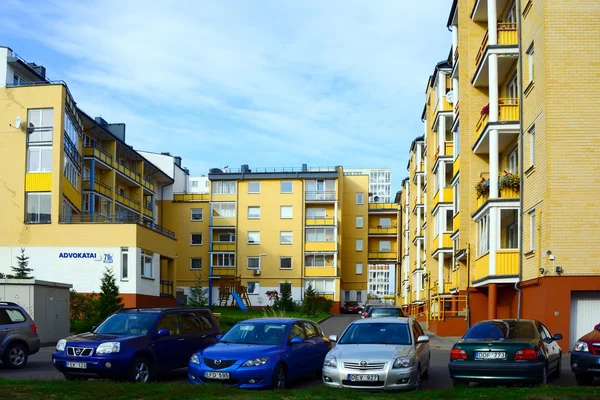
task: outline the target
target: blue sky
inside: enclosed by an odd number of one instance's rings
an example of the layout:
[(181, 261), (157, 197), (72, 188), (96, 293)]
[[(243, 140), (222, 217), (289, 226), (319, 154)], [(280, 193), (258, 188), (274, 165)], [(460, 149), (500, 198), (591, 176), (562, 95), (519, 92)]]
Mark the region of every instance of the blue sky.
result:
[(452, 0), (335, 1), (273, 0), (185, 1), (163, 2), (146, 0), (62, 1), (1, 0), (0, 42), (27, 60), (46, 66), (49, 79), (65, 80), (79, 106), (90, 115), (127, 124), (127, 142), (137, 149), (179, 155), (193, 175), (206, 174), (210, 167), (249, 165), (253, 167), (333, 166), (393, 168), (394, 192), (405, 175), (410, 142), (424, 131), (420, 120), (427, 80), (437, 62), (448, 56), (452, 36), (445, 26)]

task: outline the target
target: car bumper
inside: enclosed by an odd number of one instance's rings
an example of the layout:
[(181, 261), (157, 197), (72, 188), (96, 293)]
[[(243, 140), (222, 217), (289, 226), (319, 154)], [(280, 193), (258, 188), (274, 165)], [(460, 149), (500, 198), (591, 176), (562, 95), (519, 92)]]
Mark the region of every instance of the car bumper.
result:
[[(322, 370), (322, 379), (325, 386), (340, 388), (349, 388), (369, 390), (396, 390), (409, 389), (414, 388), (418, 373), (417, 366), (400, 369), (392, 369), (365, 371), (346, 369), (342, 367), (338, 368), (324, 367)], [(349, 375), (378, 375), (378, 381), (361, 381), (357, 382), (351, 381)]]
[(473, 381), (492, 381), (496, 380), (517, 381), (535, 381), (542, 380), (543, 376), (544, 362), (527, 363), (503, 363), (487, 362), (483, 363), (479, 362), (451, 362), (448, 365), (451, 378)]
[[(68, 356), (61, 352), (57, 352), (52, 355), (53, 363), (56, 369), (63, 373), (92, 377), (102, 377), (106, 378), (123, 377), (128, 373), (131, 362), (130, 357), (126, 356), (115, 357), (115, 355), (104, 357), (80, 357)], [(67, 367), (67, 362), (85, 363), (87, 368), (73, 368)]]
[(32, 355), (38, 353), (40, 349), (40, 339), (38, 338), (39, 339), (28, 340), (27, 342), (29, 351), (29, 355)]
[[(190, 383), (194, 384), (215, 383), (247, 389), (259, 389), (268, 388), (272, 387), (273, 368), (268, 365), (257, 367), (244, 367), (234, 366), (218, 370), (210, 368), (203, 364), (194, 364), (190, 363), (188, 367), (188, 376)], [(210, 379), (205, 378), (205, 372), (217, 372), (229, 373), (229, 379), (224, 380)]]
[(588, 374), (600, 377), (600, 356), (591, 354), (586, 352), (579, 352), (573, 351), (571, 354), (571, 368), (573, 373), (578, 374)]

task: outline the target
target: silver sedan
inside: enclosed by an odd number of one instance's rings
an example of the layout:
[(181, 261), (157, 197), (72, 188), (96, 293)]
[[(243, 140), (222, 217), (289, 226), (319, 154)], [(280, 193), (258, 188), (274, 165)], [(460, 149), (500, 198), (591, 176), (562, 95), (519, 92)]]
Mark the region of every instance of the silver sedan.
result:
[(421, 380), (428, 378), (430, 367), (430, 358), (429, 337), (424, 335), (420, 326), (416, 320), (409, 318), (377, 318), (357, 320), (351, 323), (342, 334), (339, 339), (334, 335), (329, 337), (332, 342), (336, 342), (335, 346), (325, 357), (322, 373), (324, 385), (334, 387), (348, 387), (362, 389), (379, 389), (390, 390), (414, 388), (418, 390), (421, 385)]

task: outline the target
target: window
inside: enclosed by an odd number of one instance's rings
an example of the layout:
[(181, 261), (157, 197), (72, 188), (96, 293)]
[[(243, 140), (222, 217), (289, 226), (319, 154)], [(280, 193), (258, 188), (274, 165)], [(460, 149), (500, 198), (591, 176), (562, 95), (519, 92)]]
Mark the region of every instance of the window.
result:
[(534, 210), (529, 213), (530, 227), (530, 235), (529, 247), (530, 251), (534, 251), (536, 248), (536, 233), (537, 229), (536, 222), (536, 214), (535, 210)]
[(176, 313), (168, 313), (162, 318), (157, 325), (156, 330), (157, 332), (163, 329), (168, 329), (171, 335), (179, 335), (179, 327), (178, 318)]
[(212, 192), (215, 194), (235, 194), (236, 192), (236, 182), (234, 181), (216, 181), (212, 182)]
[(453, 167), (451, 162), (446, 162), (448, 163), (444, 163), (444, 170), (445, 176), (444, 187), (447, 188), (451, 187), (451, 183), (453, 178)]
[(279, 292), (280, 294), (285, 290), (282, 288), (287, 287), (291, 293), (292, 285), (293, 284), (286, 282), (284, 282), (279, 284)]
[(518, 148), (515, 148), (508, 156), (509, 172), (512, 174), (518, 174), (519, 170), (518, 171), (519, 166), (518, 161)]
[(248, 209), (248, 219), (260, 219), (260, 207), (258, 206), (249, 206)]
[(391, 219), (389, 218), (380, 218), (379, 226), (382, 228), (391, 228)]
[(306, 255), (305, 258), (305, 266), (310, 267), (325, 267), (326, 265), (326, 260), (324, 255), (312, 254), (310, 255)]
[(379, 252), (390, 252), (391, 250), (391, 242), (389, 241), (380, 241), (379, 244)]
[(292, 258), (290, 257), (280, 257), (280, 269), (292, 269)]
[(64, 112), (64, 131), (65, 137), (69, 139), (77, 150), (79, 142), (81, 134), (82, 134), (79, 126), (77, 122), (73, 122), (73, 118), (70, 116), (68, 112)]
[(129, 248), (125, 247), (121, 249), (121, 280), (128, 280), (128, 249)]
[(437, 237), (439, 234), (440, 229), (439, 222), (439, 210), (433, 215), (434, 231), (434, 237)]
[(80, 172), (79, 171), (73, 162), (70, 157), (65, 154), (64, 159), (64, 164), (63, 173), (67, 180), (72, 184), (74, 188), (78, 188), (80, 176)]
[(83, 171), (83, 180), (85, 181), (89, 181), (90, 179), (90, 168), (84, 166)]
[(350, 301), (350, 292), (349, 290), (345, 290), (344, 293), (344, 301)]
[(280, 218), (283, 219), (289, 219), (293, 218), (293, 206), (280, 206)]
[(27, 128), (28, 132), (28, 144), (35, 143), (52, 143), (53, 123), (53, 109), (30, 109), (28, 112)]
[(213, 203), (211, 207), (212, 207), (212, 214), (213, 218), (232, 218), (236, 216), (236, 204), (231, 202), (226, 203)]
[(212, 265), (216, 267), (235, 267), (235, 254), (225, 253), (215, 253), (217, 254), (212, 254)]
[(191, 240), (191, 245), (193, 246), (202, 245), (203, 239), (203, 234), (201, 233), (192, 233), (190, 234)]
[(153, 278), (153, 253), (146, 250), (142, 250), (141, 253), (141, 276), (147, 278)]
[(191, 181), (191, 186), (192, 188), (196, 188), (198, 187), (198, 183), (200, 182), (193, 180), (195, 181)]
[(26, 318), (20, 310), (16, 309), (4, 309), (5, 312), (8, 317), (8, 323), (11, 324), (15, 324), (24, 323), (26, 320)]
[(193, 270), (202, 270), (202, 258), (190, 258), (190, 269)]
[(454, 190), (454, 215), (458, 214), (460, 210), (460, 183), (458, 179), (455, 183)]
[(362, 301), (362, 293), (361, 291), (357, 291), (357, 301), (360, 302)]
[(312, 286), (317, 293), (334, 293), (334, 281), (332, 280), (320, 279), (307, 279), (305, 284), (306, 286), (304, 287), (308, 288), (309, 284)]
[(326, 242), (335, 240), (335, 228), (306, 228), (306, 242)]
[(324, 208), (308, 208), (306, 211), (306, 218), (309, 219), (325, 218), (326, 216), (326, 209)]
[(306, 334), (303, 328), (300, 323), (295, 323), (290, 330), (290, 332), (288, 336), (288, 340), (290, 340), (296, 337), (298, 337), (304, 340), (306, 339)]
[(249, 194), (253, 194), (260, 193), (261, 189), (261, 182), (259, 181), (251, 181), (249, 182), (248, 183), (248, 192)]
[(218, 237), (218, 241), (221, 242), (235, 242), (235, 234), (233, 233), (219, 233)]
[(32, 146), (28, 148), (28, 155), (27, 172), (48, 172), (52, 171), (52, 147), (46, 146)]
[(363, 273), (363, 263), (361, 262), (357, 262), (356, 265), (356, 274), (358, 275), (362, 275)]
[(260, 289), (260, 285), (259, 282), (247, 282), (247, 291), (248, 295), (258, 295), (260, 292), (259, 287)]
[(358, 205), (362, 205), (364, 200), (363, 198), (364, 196), (362, 192), (360, 192), (356, 194), (356, 204)]
[(363, 216), (357, 216), (356, 219), (356, 228), (363, 228)]
[(63, 221), (67, 221), (71, 219), (73, 215), (79, 215), (78, 211), (73, 204), (69, 201), (67, 197), (63, 195), (62, 201), (62, 205), (61, 216)]
[(355, 250), (358, 251), (363, 251), (363, 240), (361, 239), (356, 239)]
[(528, 49), (526, 53), (527, 54), (529, 79), (529, 83), (533, 82), (534, 80), (534, 74), (535, 70), (534, 65), (534, 42), (532, 42)]
[(291, 181), (281, 181), (280, 186), (280, 192), (283, 193), (292, 193), (293, 191), (293, 182)]
[(248, 232), (248, 244), (259, 244), (260, 242), (260, 232)]
[(460, 131), (459, 127), (457, 127), (455, 132), (454, 133), (454, 137), (453, 141), (454, 145), (454, 159), (456, 159), (460, 154), (460, 135), (459, 131)]
[(251, 270), (258, 270), (260, 267), (260, 257), (247, 257), (247, 268)]
[(500, 224), (501, 228), (500, 237), (500, 249), (518, 249), (518, 211), (515, 209), (500, 209)]
[(26, 223), (51, 223), (51, 193), (27, 193), (26, 199), (27, 203), (26, 210)]
[(445, 231), (448, 232), (452, 232), (453, 230), (453, 215), (454, 213), (452, 209), (447, 209), (446, 212), (446, 224)]
[(485, 254), (489, 251), (489, 214), (484, 215), (477, 223), (478, 248), (478, 252), (477, 256), (481, 256)]
[(518, 95), (517, 77), (517, 73), (515, 72), (511, 78), (509, 82), (507, 87), (508, 95), (508, 103), (517, 105), (518, 104), (518, 100), (519, 94)]
[(196, 313), (192, 312), (183, 312), (179, 314), (180, 316), (181, 334), (186, 334), (197, 333), (202, 331), (206, 329), (203, 325), (202, 321)]
[(292, 232), (290, 231), (281, 231), (280, 234), (280, 244), (286, 244), (284, 245), (292, 244)]
[(528, 132), (529, 136), (529, 166), (533, 166), (535, 162), (535, 126), (531, 127)]
[(303, 322), (304, 328), (307, 335), (307, 338), (317, 337), (318, 336), (317, 331), (311, 322)]
[(197, 222), (203, 220), (203, 209), (191, 209), (191, 221)]

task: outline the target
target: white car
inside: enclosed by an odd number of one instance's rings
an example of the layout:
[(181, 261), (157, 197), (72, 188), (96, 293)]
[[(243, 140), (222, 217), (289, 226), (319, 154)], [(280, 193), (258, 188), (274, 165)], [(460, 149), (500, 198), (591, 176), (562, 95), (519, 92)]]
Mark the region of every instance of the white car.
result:
[(352, 322), (338, 339), (334, 334), (328, 338), (337, 344), (325, 357), (322, 373), (324, 385), (332, 387), (345, 387), (363, 389), (381, 389), (386, 390), (409, 389), (420, 389), (422, 379), (428, 378), (430, 367), (430, 358), (429, 337), (424, 335), (422, 329), (416, 320), (409, 318), (367, 318)]

